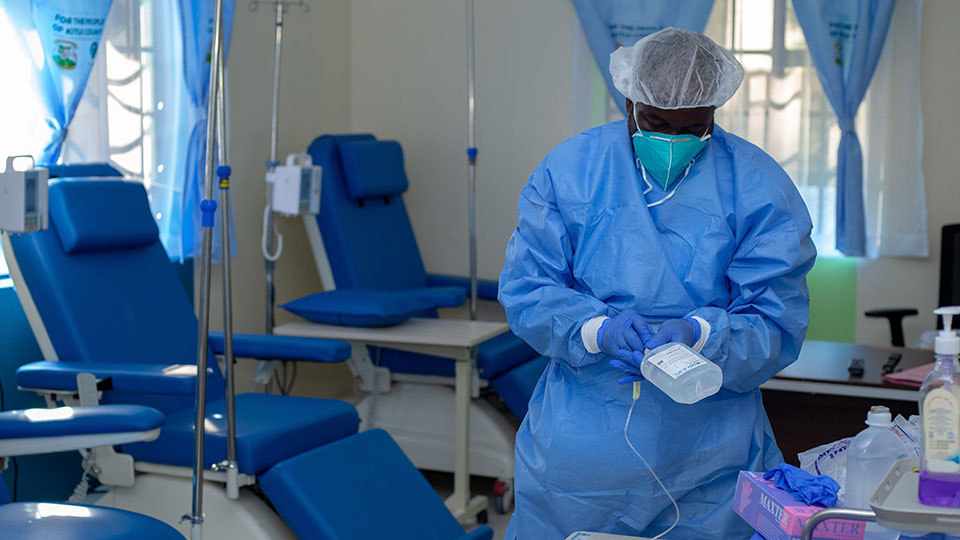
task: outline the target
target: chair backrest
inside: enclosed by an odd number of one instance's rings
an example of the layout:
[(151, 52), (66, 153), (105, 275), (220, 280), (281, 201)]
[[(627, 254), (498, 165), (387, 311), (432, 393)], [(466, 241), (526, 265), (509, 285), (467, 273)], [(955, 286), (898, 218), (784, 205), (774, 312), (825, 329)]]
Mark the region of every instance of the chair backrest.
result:
[[(399, 144), (376, 140), (372, 134), (356, 135), (322, 136), (313, 141), (308, 150), (314, 164), (323, 166), (320, 214), (316, 217), (337, 288), (360, 288), (386, 290), (427, 286), (427, 277), (409, 218), (401, 195), (407, 186)], [(348, 158), (345, 168), (344, 155)]]
[[(11, 245), (24, 280), (59, 360), (63, 362), (84, 362), (196, 364), (198, 324), (190, 302), (159, 239), (145, 191), (141, 184), (116, 180), (65, 180), (51, 183), (49, 194), (49, 230), (11, 237)], [(131, 400), (168, 411), (192, 404), (192, 395), (175, 398)], [(212, 369), (208, 391), (214, 400), (223, 396), (223, 379), (218, 369)]]
[[(941, 256), (939, 298), (939, 306), (951, 306), (960, 305), (960, 224), (945, 225), (942, 230)], [(938, 328), (943, 325), (938, 316)]]

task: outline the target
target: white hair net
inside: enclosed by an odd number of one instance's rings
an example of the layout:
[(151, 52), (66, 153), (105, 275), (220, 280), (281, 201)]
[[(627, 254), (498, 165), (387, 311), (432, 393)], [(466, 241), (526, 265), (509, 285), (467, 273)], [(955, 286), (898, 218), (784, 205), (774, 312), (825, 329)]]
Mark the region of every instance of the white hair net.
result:
[(714, 106), (719, 107), (732, 97), (740, 85), (744, 76), (743, 67), (731, 53), (701, 33), (670, 27), (644, 37), (631, 47), (621, 47), (611, 54), (609, 67), (614, 85), (623, 95), (632, 101), (662, 109), (678, 109)]

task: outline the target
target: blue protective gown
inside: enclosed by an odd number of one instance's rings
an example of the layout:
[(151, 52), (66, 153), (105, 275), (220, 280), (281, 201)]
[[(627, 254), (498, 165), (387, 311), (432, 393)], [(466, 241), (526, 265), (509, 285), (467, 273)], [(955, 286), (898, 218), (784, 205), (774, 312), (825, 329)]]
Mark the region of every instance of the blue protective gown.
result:
[(717, 394), (693, 405), (676, 404), (649, 382), (644, 382), (629, 429), (629, 437), (680, 504), (681, 522), (668, 538), (749, 538), (752, 530), (731, 508), (738, 471), (773, 469), (781, 460), (757, 387), (796, 359), (808, 325), (808, 294), (804, 277), (816, 258), (808, 212), (791, 179), (773, 159), (753, 145), (717, 127), (673, 197), (657, 207), (646, 206), (666, 195), (656, 184), (645, 196), (624, 120), (595, 128), (561, 143), (544, 158), (523, 189), (519, 201), (519, 225), (509, 241), (498, 293), (512, 330), (551, 361), (537, 385), (516, 440), (516, 506), (506, 539), (561, 540), (576, 529), (653, 537), (673, 523), (675, 512), (667, 497), (625, 443), (623, 429), (632, 396), (631, 385), (618, 385), (621, 374), (608, 366), (609, 356), (586, 351), (580, 332), (583, 322), (601, 315), (614, 316), (628, 307), (654, 322), (691, 315), (706, 319), (712, 328), (702, 352), (723, 370), (723, 387)]

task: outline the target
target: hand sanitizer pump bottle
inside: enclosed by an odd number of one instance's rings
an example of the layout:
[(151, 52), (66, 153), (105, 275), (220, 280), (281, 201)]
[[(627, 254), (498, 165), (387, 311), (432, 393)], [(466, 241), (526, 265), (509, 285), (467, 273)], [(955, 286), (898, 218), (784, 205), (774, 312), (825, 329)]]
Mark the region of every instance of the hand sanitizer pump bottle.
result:
[(960, 448), (960, 372), (958, 361), (960, 354), (960, 337), (952, 327), (953, 316), (960, 315), (960, 306), (938, 308), (935, 313), (943, 317), (943, 329), (935, 339), (936, 364), (934, 370), (926, 377), (920, 390), (919, 406), (922, 419), (922, 438), (923, 450), (918, 491), (918, 497), (921, 503), (928, 505), (959, 508), (960, 504)]

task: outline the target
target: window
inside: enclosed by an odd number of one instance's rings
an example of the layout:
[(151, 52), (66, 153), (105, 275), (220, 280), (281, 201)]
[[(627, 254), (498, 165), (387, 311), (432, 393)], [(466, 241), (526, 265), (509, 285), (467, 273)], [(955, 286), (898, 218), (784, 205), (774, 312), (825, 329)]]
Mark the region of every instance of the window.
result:
[(820, 256), (841, 256), (834, 248), (835, 228), (835, 201), (836, 149), (841, 136), (836, 117), (821, 87), (790, 0), (717, 0), (705, 33), (732, 51), (745, 67), (745, 78), (737, 94), (717, 112), (717, 122), (726, 129), (756, 144), (777, 160), (796, 184), (809, 210), (814, 226), (813, 238)]
[[(181, 36), (177, 3), (160, 0), (113, 0), (96, 60), (65, 139), (60, 159), (61, 163), (108, 162), (130, 179), (140, 179), (147, 189), (153, 213), (166, 246), (170, 231), (179, 230), (180, 217), (174, 209), (179, 192), (173, 181), (182, 169), (181, 158), (186, 152), (186, 137), (178, 136), (189, 112), (180, 56)], [(0, 50), (10, 52), (0, 56), (0, 72), (11, 75), (0, 89), (0, 156), (24, 154), (37, 156), (45, 143), (50, 132), (42, 121), (45, 109), (39, 99), (37, 76), (43, 55), (36, 32), (19, 33), (11, 23), (7, 8), (0, 8)], [(8, 272), (0, 255), (0, 277)]]

